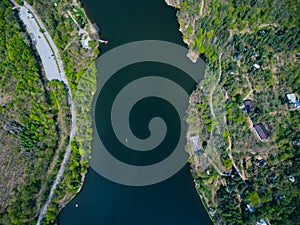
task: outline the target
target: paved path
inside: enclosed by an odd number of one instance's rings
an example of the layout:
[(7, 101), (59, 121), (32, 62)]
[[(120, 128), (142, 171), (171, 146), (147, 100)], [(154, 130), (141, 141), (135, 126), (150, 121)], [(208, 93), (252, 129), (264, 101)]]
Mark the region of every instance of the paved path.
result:
[(50, 80), (56, 79), (61, 80), (60, 68), (57, 64), (57, 60), (55, 59), (55, 55), (47, 41), (47, 36), (41, 32), (41, 30), (38, 21), (35, 16), (31, 13), (31, 8), (30, 8), (24, 4), (24, 6), (18, 6), (15, 2), (11, 1), (19, 8), (19, 15), (21, 19), (25, 25), (30, 37), (35, 45), (37, 51), (40, 56), (44, 69), (47, 79)]
[[(75, 113), (74, 104), (68, 83), (68, 81), (65, 75), (63, 67), (63, 63), (59, 56), (59, 52), (57, 48), (43, 23), (33, 8), (25, 1), (23, 6), (18, 5), (14, 0), (10, 0), (19, 10), (19, 15), (31, 37), (32, 41), (36, 42), (37, 51), (41, 58), (45, 73), (48, 80), (57, 79), (64, 82), (67, 88), (68, 92), (68, 101), (70, 108), (71, 118), (70, 142), (69, 140), (68, 146), (65, 152), (64, 157), (59, 170), (53, 183), (51, 187), (50, 192), (45, 203), (42, 208), (36, 225), (40, 225), (48, 209), (48, 207), (52, 199), (59, 182), (61, 179), (64, 172), (66, 163), (69, 159), (71, 152), (71, 141), (75, 135), (76, 125), (76, 120)], [(41, 27), (44, 31), (43, 33), (39, 32)]]

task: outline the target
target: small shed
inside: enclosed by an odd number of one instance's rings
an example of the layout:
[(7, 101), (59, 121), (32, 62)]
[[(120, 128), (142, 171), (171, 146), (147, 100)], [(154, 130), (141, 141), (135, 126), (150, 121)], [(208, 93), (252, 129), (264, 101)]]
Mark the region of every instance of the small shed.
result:
[(255, 63), (253, 66), (255, 69), (260, 69), (260, 65), (259, 65)]
[(255, 106), (252, 100), (245, 100), (244, 102), (244, 106), (245, 108), (248, 113), (254, 110), (255, 108)]
[(264, 159), (261, 159), (261, 161), (260, 159), (258, 163), (260, 164), (258, 165), (262, 167), (266, 165), (266, 161)]
[(292, 94), (287, 94), (286, 96), (289, 102), (290, 107), (293, 108), (300, 109), (300, 103), (295, 94), (291, 93)]
[(252, 205), (248, 204), (247, 205), (246, 211), (247, 210), (249, 210), (251, 212), (255, 212), (255, 209)]
[(239, 60), (240, 58), (239, 59), (239, 54), (237, 53), (236, 52), (233, 56), (234, 61), (235, 60)]

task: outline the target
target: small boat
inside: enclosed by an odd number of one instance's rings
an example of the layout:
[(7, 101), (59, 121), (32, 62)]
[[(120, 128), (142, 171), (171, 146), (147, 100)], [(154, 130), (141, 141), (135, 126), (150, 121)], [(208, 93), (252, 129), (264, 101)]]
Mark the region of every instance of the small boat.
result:
[(99, 39), (100, 44), (101, 43), (108, 44), (108, 40), (103, 40)]
[(75, 204), (76, 209), (79, 205), (77, 204)]

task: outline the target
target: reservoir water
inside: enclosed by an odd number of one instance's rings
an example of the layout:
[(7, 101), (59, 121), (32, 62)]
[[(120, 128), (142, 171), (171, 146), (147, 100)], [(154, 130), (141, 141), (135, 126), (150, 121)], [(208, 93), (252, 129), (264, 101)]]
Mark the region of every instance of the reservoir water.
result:
[[(188, 165), (185, 165), (180, 171), (170, 178), (160, 183), (148, 186), (136, 187), (121, 185), (110, 181), (101, 176), (90, 168), (81, 191), (63, 210), (59, 218), (59, 224), (64, 225), (210, 225), (211, 222), (206, 212), (194, 187), (192, 176), (190, 174)], [(97, 23), (101, 30), (101, 39), (109, 39), (109, 44), (101, 46), (101, 52), (102, 54), (120, 45), (134, 41), (145, 40), (160, 40), (172, 42), (184, 46), (176, 18), (176, 10), (170, 7), (162, 0), (117, 0), (113, 1), (95, 0), (83, 0), (84, 7), (92, 22)], [(133, 67), (131, 73), (135, 72)]]

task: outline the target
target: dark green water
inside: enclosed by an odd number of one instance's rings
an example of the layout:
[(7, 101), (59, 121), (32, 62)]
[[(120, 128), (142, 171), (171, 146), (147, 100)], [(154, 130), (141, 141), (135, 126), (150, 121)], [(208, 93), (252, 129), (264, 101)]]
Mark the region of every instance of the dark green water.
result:
[[(190, 174), (188, 165), (187, 165), (172, 177), (165, 181), (154, 185), (142, 187), (134, 187), (126, 186), (114, 183), (97, 174), (93, 169), (89, 169), (82, 191), (64, 209), (59, 219), (61, 225), (144, 225), (206, 225), (211, 224), (210, 220), (202, 205), (194, 187), (194, 183)], [(110, 44), (101, 46), (101, 52), (103, 53), (118, 46), (129, 42), (141, 40), (163, 40), (183, 45), (176, 18), (176, 11), (172, 8), (167, 6), (163, 0), (140, 1), (136, 0), (98, 1), (93, 0), (83, 0), (88, 15), (92, 21), (98, 24), (101, 29), (101, 35), (103, 39), (108, 39)], [(158, 155), (152, 155), (150, 164), (154, 161), (158, 161), (165, 157), (170, 152), (166, 151)], [(147, 135), (137, 127), (136, 133), (141, 136)], [(147, 105), (140, 108), (136, 107), (137, 114)], [(149, 106), (147, 112), (156, 114), (155, 109), (152, 113)], [(129, 162), (132, 158), (127, 154), (122, 157), (128, 157)], [(134, 73), (135, 69), (131, 68), (131, 73)], [(103, 131), (107, 125), (103, 123)], [(189, 85), (191, 92), (193, 87)], [(173, 116), (169, 115), (170, 121)], [(138, 158), (135, 163), (139, 164)], [(79, 207), (75, 207), (77, 203)], [(173, 71), (172, 74), (177, 73)], [(168, 119), (168, 112), (166, 116)]]

